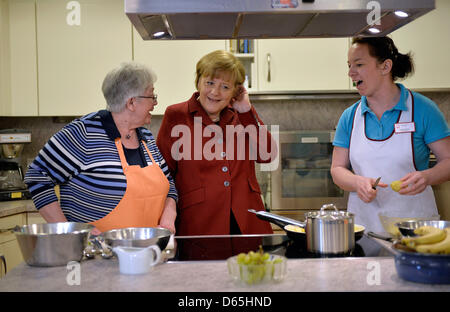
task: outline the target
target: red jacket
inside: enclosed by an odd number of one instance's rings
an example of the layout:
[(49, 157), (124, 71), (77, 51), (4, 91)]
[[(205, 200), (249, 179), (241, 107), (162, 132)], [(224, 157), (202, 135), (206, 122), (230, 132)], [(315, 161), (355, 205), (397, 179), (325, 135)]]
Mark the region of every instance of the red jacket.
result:
[[(272, 233), (270, 223), (259, 219), (247, 209), (264, 210), (260, 188), (255, 175), (255, 162), (269, 162), (276, 156), (276, 145), (272, 142), (270, 133), (262, 129), (258, 130), (261, 135), (254, 136), (247, 133), (243, 136), (238, 136), (235, 132), (244, 133), (238, 129), (259, 129), (258, 123), (263, 125), (254, 108), (246, 113), (238, 113), (230, 106), (222, 110), (219, 125), (213, 123), (197, 100), (199, 93), (195, 93), (188, 101), (169, 106), (166, 110), (157, 138), (157, 144), (174, 178), (179, 195), (177, 223), (177, 235), (221, 235), (230, 234), (230, 214), (231, 208), (242, 233), (243, 234)], [(260, 146), (261, 142), (267, 142), (266, 154), (250, 153), (250, 147)], [(238, 155), (239, 147), (244, 147), (245, 154)], [(260, 140), (263, 135), (266, 140)], [(268, 157), (273, 148), (274, 152)], [(180, 159), (182, 154), (184, 158)]]

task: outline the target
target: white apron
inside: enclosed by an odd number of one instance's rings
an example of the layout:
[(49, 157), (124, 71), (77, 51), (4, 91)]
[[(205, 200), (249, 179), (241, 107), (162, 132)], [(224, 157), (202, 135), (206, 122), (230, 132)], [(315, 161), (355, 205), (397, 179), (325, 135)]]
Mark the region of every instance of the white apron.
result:
[[(361, 101), (356, 109), (349, 149), (349, 157), (352, 168), (355, 174), (367, 177), (376, 178), (381, 176), (381, 182), (388, 184), (403, 177), (408, 173), (416, 171), (413, 158), (413, 132), (405, 133), (394, 133), (385, 140), (372, 140), (367, 137), (365, 131), (365, 117), (361, 113)], [(414, 195), (400, 195), (389, 187), (385, 188), (377, 187), (377, 197), (370, 203), (363, 202), (358, 196), (356, 192), (349, 193), (348, 211), (355, 214), (355, 223), (363, 225), (370, 231), (381, 233), (385, 231), (379, 219), (379, 214), (391, 217), (431, 217), (438, 214), (432, 187), (428, 185), (422, 193)], [(413, 122), (413, 112), (414, 100), (411, 92), (409, 92), (406, 111), (401, 111), (399, 122)]]

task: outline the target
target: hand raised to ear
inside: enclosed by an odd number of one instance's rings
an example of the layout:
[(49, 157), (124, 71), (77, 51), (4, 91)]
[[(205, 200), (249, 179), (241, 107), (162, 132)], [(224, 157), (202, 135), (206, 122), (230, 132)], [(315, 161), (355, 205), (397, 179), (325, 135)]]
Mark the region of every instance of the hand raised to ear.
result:
[(231, 103), (233, 108), (239, 113), (243, 113), (247, 112), (251, 109), (251, 105), (248, 93), (246, 89), (242, 85), (238, 85), (237, 88), (236, 96), (232, 98)]

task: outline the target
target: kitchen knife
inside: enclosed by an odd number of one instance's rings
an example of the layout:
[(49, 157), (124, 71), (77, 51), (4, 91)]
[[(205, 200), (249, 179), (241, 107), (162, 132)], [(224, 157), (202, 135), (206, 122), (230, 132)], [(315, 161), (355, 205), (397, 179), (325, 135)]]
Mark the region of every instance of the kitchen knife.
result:
[(378, 177), (375, 182), (372, 186), (372, 189), (376, 190), (376, 188), (379, 183), (381, 179), (381, 177)]

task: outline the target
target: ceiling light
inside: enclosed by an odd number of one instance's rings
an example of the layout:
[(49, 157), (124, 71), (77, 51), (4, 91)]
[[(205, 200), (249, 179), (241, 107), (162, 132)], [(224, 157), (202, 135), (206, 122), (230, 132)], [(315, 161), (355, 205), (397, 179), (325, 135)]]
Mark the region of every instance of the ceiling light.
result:
[(160, 31), (155, 33), (154, 32), (153, 37), (160, 37), (164, 35), (166, 33), (164, 31)]
[(172, 39), (171, 34), (170, 27), (165, 15), (148, 15), (142, 18), (142, 22), (145, 28), (148, 29), (148, 35), (149, 39)]
[(403, 11), (397, 10), (399, 11), (396, 11), (394, 12), (396, 16), (403, 18), (405, 18), (409, 16), (408, 13), (407, 13)]
[(372, 27), (373, 28), (369, 28), (368, 31), (374, 34), (377, 34), (381, 32), (378, 28)]

